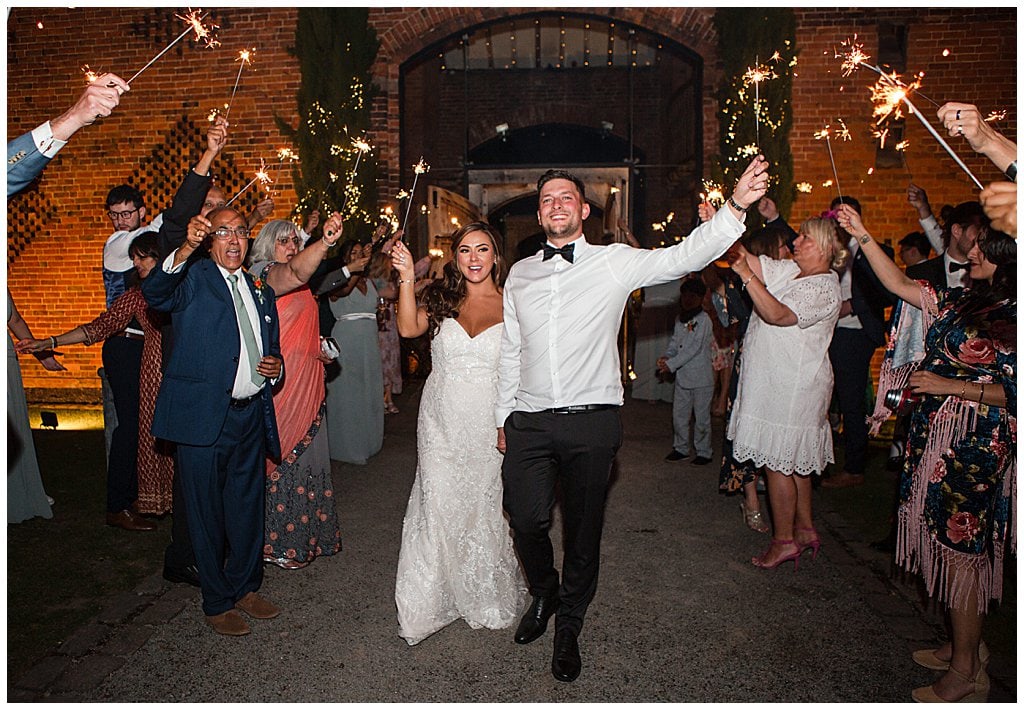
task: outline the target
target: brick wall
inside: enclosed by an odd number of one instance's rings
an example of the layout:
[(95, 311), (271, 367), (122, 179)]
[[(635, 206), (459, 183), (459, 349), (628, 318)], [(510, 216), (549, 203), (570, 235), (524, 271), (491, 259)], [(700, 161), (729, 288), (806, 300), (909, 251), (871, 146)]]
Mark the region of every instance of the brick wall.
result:
[[(59, 333), (94, 317), (104, 307), (100, 272), (102, 244), (111, 230), (101, 204), (109, 187), (128, 179), (144, 159), (161, 146), (183, 114), (201, 125), (210, 109), (227, 101), (238, 70), (237, 52), (244, 47), (257, 47), (253, 66), (244, 71), (231, 112), (232, 134), (221, 161), (249, 174), (283, 144), (273, 118), (278, 115), (295, 125), (295, 94), (300, 81), (295, 60), (286, 51), (294, 44), (295, 8), (214, 10), (223, 46), (211, 51), (182, 42), (138, 78), (115, 115), (75, 136), (45, 173), (38, 194), (10, 202), (8, 211), (37, 210), (56, 216), (8, 268), (8, 286), (37, 336)], [(909, 24), (908, 70), (926, 72), (923, 92), (936, 101), (967, 100), (988, 110), (1009, 109), (1008, 117), (996, 127), (1016, 139), (1016, 11), (1012, 9), (801, 9), (796, 10), (800, 59), (794, 86), (792, 146), (797, 180), (816, 185), (811, 195), (801, 195), (792, 214), (795, 221), (823, 210), (834, 194), (820, 184), (832, 177), (825, 146), (812, 138), (827, 119), (844, 118), (854, 140), (834, 146), (843, 191), (862, 199), (868, 224), (878, 234), (898, 238), (917, 225), (904, 200), (908, 174), (900, 168), (866, 172), (873, 165), (874, 147), (868, 138), (870, 76), (862, 72), (843, 79), (832, 55), (841, 40), (857, 32), (869, 55), (876, 53), (879, 21)], [(184, 29), (171, 11), (153, 8), (115, 9), (12, 8), (8, 22), (8, 138), (14, 137), (66, 109), (82, 90), (81, 64), (130, 76)], [(373, 8), (369, 16), (382, 41), (374, 75), (383, 92), (372, 108), (381, 197), (393, 195), (401, 185), (399, 94), (400, 64), (466, 27), (515, 14), (535, 12), (546, 8), (436, 8)], [(664, 35), (704, 58), (703, 120), (705, 156), (717, 152), (716, 86), (720, 75), (710, 8), (576, 8), (572, 11), (612, 17)], [(974, 193), (968, 180), (912, 117), (907, 123), (908, 160), (916, 181), (927, 189), (936, 207), (970, 198)], [(31, 359), (21, 360), (27, 388), (98, 389), (99, 347), (66, 347), (68, 373), (46, 373)], [(950, 142), (984, 183), (999, 176), (983, 158), (974, 157), (961, 139)], [(275, 217), (286, 216), (295, 197), (286, 173), (281, 176)], [(917, 102), (931, 119), (935, 108), (923, 99)], [(203, 147), (197, 144), (191, 154), (197, 158)]]

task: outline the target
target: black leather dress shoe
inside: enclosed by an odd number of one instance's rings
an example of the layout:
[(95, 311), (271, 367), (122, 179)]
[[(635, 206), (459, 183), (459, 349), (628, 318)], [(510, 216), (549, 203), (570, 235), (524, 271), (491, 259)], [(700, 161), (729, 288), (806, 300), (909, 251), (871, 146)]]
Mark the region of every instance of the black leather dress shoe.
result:
[(164, 566), (163, 573), (163, 578), (168, 581), (174, 583), (185, 583), (196, 587), (200, 586), (198, 570), (194, 564), (179, 568)]
[(550, 597), (534, 597), (534, 601), (518, 625), (514, 639), (517, 644), (528, 644), (539, 638), (545, 633), (549, 619), (558, 606), (558, 597), (557, 595)]
[(555, 632), (554, 649), (552, 660), (552, 673), (555, 679), (564, 682), (572, 682), (578, 677), (581, 671), (581, 661), (577, 637), (571, 630), (563, 629)]

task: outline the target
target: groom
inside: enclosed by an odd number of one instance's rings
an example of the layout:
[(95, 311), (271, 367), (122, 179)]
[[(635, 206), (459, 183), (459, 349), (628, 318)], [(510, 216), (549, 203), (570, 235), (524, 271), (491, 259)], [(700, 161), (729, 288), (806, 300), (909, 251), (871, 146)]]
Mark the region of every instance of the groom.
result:
[[(743, 213), (763, 195), (768, 185), (767, 164), (760, 156), (747, 167), (726, 207), (677, 245), (652, 252), (619, 244), (596, 246), (583, 239), (583, 222), (590, 213), (582, 181), (571, 173), (552, 169), (538, 179), (539, 221), (548, 239), (541, 252), (515, 263), (504, 287), (504, 323), (496, 407), (497, 447), (503, 454), (504, 508), (508, 514), (516, 548), (534, 601), (516, 630), (515, 643), (528, 644), (544, 634), (551, 614), (556, 614), (552, 673), (558, 681), (573, 682), (582, 670), (578, 640), (587, 607), (596, 593), (604, 510), (610, 472), (622, 435), (619, 411), (623, 398), (616, 338), (627, 297), (635, 289), (669, 281), (701, 269), (724, 252), (744, 232)], [(561, 582), (556, 568), (549, 533), (556, 485), (561, 486), (565, 532)]]

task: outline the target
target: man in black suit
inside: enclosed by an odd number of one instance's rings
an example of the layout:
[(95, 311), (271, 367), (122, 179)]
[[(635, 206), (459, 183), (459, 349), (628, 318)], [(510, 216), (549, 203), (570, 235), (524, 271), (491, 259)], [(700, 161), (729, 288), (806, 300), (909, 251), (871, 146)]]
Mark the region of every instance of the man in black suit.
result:
[(976, 242), (980, 233), (989, 224), (980, 202), (970, 201), (957, 205), (949, 214), (943, 234), (945, 251), (942, 255), (907, 268), (906, 273), (910, 278), (926, 280), (937, 288), (955, 288), (964, 286), (968, 272), (967, 263), (967, 254)]
[[(238, 611), (259, 619), (274, 618), (281, 610), (257, 593), (262, 581), (265, 456), (281, 457), (271, 387), (282, 372), (277, 311), (273, 291), (242, 270), (250, 232), (243, 216), (228, 206), (190, 220), (185, 241), (144, 281), (143, 292), (151, 308), (173, 314), (174, 345), (163, 378), (154, 413), (153, 435), (177, 443), (178, 469), (191, 541), (195, 554), (207, 623), (219, 634), (236, 636), (250, 633), (249, 627)], [(211, 258), (190, 258), (204, 241)]]
[[(886, 332), (885, 308), (894, 304), (896, 299), (884, 288), (861, 251), (857, 242), (840, 228), (839, 232), (847, 238), (852, 259), (840, 279), (844, 299), (829, 351), (835, 382), (834, 387), (843, 421), (844, 467), (842, 471), (823, 480), (822, 487), (840, 488), (863, 484), (868, 440), (866, 393), (870, 375), (870, 363), (875, 350), (885, 342)], [(830, 208), (834, 210), (844, 202), (861, 214), (861, 206), (855, 198), (845, 197), (834, 199)], [(895, 254), (889, 246), (881, 246), (890, 259)]]

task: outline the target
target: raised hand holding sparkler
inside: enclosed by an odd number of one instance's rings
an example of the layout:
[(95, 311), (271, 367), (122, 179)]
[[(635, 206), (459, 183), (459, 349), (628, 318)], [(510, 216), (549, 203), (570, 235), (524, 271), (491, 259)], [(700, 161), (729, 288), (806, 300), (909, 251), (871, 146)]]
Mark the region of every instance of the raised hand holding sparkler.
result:
[(238, 58), (236, 61), (240, 62), (239, 68), (231, 95), (225, 109), (225, 118), (229, 115), (232, 103), (235, 96), (244, 67), (252, 62), (252, 57), (255, 52), (255, 46), (251, 49), (244, 49), (240, 50)]
[(408, 218), (412, 203), (414, 199), (416, 185), (419, 175), (430, 171), (430, 166), (426, 164), (422, 156), (420, 159), (413, 167), (414, 173), (414, 179), (412, 187), (408, 195), (408, 200), (405, 215), (402, 223), (401, 230), (404, 233), (406, 229)]
[(937, 116), (951, 137), (959, 136), (965, 138), (973, 150), (986, 156), (1001, 170), (1005, 172), (1010, 163), (1017, 159), (1017, 145), (990, 127), (988, 119), (983, 119), (977, 107), (971, 104), (951, 102), (945, 104), (937, 110)]
[(126, 82), (128, 85), (132, 82), (169, 50), (191, 32), (194, 32), (196, 41), (203, 40), (207, 48), (213, 48), (221, 44), (212, 33), (219, 27), (211, 23), (208, 27), (202, 23), (205, 18), (199, 9), (193, 11), (189, 7), (186, 15), (174, 15), (179, 19), (183, 20), (187, 25), (187, 29), (169, 44)]
[(110, 72), (97, 77), (87, 87), (73, 106), (59, 117), (50, 121), (53, 138), (66, 141), (73, 133), (103, 117), (109, 116), (118, 104), (122, 94), (130, 89), (129, 85), (119, 77)]

